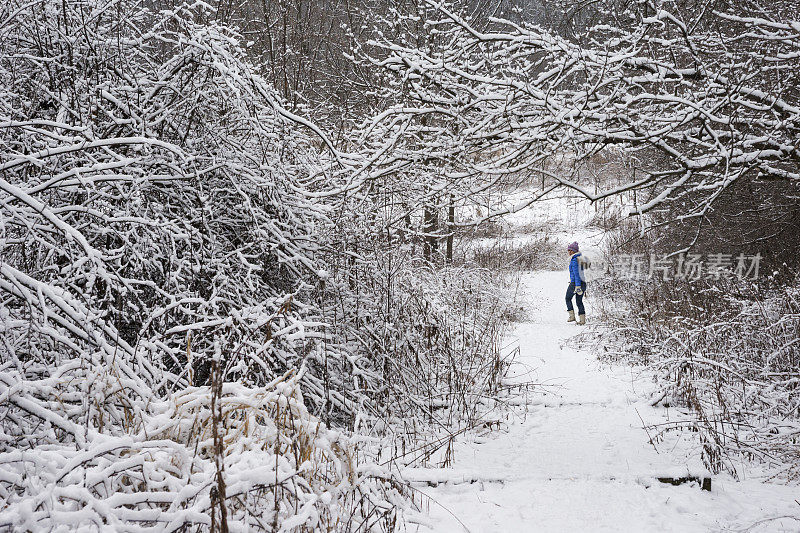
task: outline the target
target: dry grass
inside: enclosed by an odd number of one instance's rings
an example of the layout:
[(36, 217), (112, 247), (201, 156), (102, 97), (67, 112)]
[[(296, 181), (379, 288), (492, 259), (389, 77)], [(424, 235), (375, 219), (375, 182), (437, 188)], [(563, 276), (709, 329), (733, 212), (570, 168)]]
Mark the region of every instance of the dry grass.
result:
[(500, 238), (488, 245), (484, 243), (475, 243), (467, 248), (461, 260), (465, 264), (471, 264), (483, 268), (501, 271), (524, 271), (563, 268), (564, 264), (563, 258), (559, 254), (563, 245), (546, 234), (531, 237), (527, 239), (519, 240)]

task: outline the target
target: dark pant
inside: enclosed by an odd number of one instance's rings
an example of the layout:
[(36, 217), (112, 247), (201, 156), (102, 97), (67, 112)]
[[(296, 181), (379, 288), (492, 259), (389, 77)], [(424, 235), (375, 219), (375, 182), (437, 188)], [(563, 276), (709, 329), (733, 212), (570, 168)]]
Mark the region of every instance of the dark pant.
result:
[(579, 315), (585, 314), (585, 310), (583, 304), (583, 297), (586, 292), (586, 283), (583, 281), (581, 286), (584, 292), (580, 295), (575, 294), (575, 283), (571, 282), (570, 283), (567, 290), (566, 297), (566, 303), (568, 312), (573, 310), (572, 299), (575, 295)]

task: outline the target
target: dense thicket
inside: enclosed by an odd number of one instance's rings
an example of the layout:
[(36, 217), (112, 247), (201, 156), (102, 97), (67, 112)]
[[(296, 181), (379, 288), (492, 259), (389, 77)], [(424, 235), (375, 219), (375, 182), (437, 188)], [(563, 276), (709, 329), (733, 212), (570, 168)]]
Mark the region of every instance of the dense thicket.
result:
[[(405, 502), (388, 481), (375, 481), (376, 470), (356, 471), (357, 445), (318, 420), (380, 435), (420, 413), (469, 414), (478, 399), (493, 389), (503, 368), (496, 345), (504, 319), (501, 293), (466, 305), (458, 290), (442, 290), (455, 277), (409, 262), (390, 263), (403, 248), (391, 246), (374, 195), (364, 192), (375, 175), (364, 156), (337, 151), (316, 126), (292, 112), (246, 56), (239, 33), (216, 21), (219, 13), (202, 4), (157, 11), (134, 2), (42, 1), (5, 3), (0, 11), (0, 248), (0, 326), (0, 431), (1, 496), (0, 524), (42, 529), (65, 525), (124, 529), (217, 527), (378, 529), (392, 529)], [(460, 290), (469, 291), (490, 281), (483, 273), (461, 281)]]

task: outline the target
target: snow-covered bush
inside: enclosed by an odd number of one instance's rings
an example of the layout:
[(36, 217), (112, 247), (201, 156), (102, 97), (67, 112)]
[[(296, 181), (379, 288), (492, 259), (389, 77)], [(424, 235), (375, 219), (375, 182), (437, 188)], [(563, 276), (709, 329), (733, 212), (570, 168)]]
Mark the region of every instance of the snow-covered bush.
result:
[(308, 202), (302, 182), (314, 168), (309, 143), (273, 98), (269, 87), (250, 69), (230, 30), (203, 22), (202, 7), (155, 14), (123, 2), (111, 8), (100, 2), (8, 4), (0, 75), (5, 89), (0, 96), (3, 130), (2, 221), (4, 323), (6, 360), (28, 373), (40, 362), (50, 365), (89, 355), (109, 372), (114, 365), (136, 364), (136, 373), (153, 391), (168, 390), (186, 379), (190, 368), (198, 384), (208, 379), (202, 359), (188, 363), (194, 354), (207, 354), (217, 334), (243, 346), (228, 358), (229, 371), (254, 383), (267, 381), (293, 364), (293, 343), (284, 340), (288, 334), (302, 335), (305, 306), (296, 296), (303, 277), (313, 277), (311, 233), (322, 209)]
[(298, 376), (290, 373), (262, 387), (248, 387), (235, 383), (220, 383), (219, 392), (211, 386), (185, 388), (149, 406), (150, 415), (142, 426), (132, 421), (121, 433), (112, 435), (88, 427), (84, 437), (91, 446), (47, 446), (0, 453), (4, 476), (0, 482), (0, 526), (33, 531), (67, 529), (99, 530), (108, 527), (121, 531), (141, 531), (207, 528), (222, 531), (223, 523), (229, 530), (314, 531), (391, 530), (405, 504), (405, 497), (371, 474), (360, 473), (355, 460), (355, 446), (344, 435), (329, 429), (307, 411), (300, 392)]
[[(306, 371), (288, 381), (274, 379), (301, 364), (323, 336), (319, 312), (308, 300), (318, 278), (315, 228), (324, 222), (326, 206), (314, 196), (335, 196), (337, 174), (307, 134), (314, 126), (286, 111), (246, 59), (235, 32), (214, 22), (214, 13), (202, 2), (156, 13), (137, 2), (5, 2), (0, 9), (0, 420), (0, 524), (34, 530), (68, 528), (133, 530), (234, 525), (277, 530), (345, 529), (392, 529), (395, 513), (385, 500), (388, 484), (359, 480), (347, 440), (330, 432), (305, 410), (298, 388), (304, 387), (309, 407), (326, 403), (354, 413), (355, 399), (327, 389), (319, 376)], [(212, 382), (219, 384), (221, 412), (214, 426), (223, 437), (214, 456), (207, 446)], [(217, 486), (227, 484), (227, 497)]]
[(732, 275), (721, 275), (719, 279), (632, 281), (618, 278), (608, 278), (595, 284), (610, 303), (606, 305), (604, 325), (601, 335), (604, 358), (648, 365), (655, 370), (661, 389), (652, 403), (666, 405), (684, 416), (673, 416), (671, 422), (650, 429), (654, 438), (659, 438), (670, 432), (688, 430), (697, 436), (703, 461), (712, 472), (726, 469), (736, 475), (739, 460), (759, 460), (773, 469), (777, 478), (792, 481), (800, 480), (800, 412), (800, 344), (800, 292), (794, 285), (777, 286), (766, 280), (739, 279)]
[(354, 370), (350, 373), (332, 372), (335, 362), (316, 358), (315, 365), (325, 365), (317, 373), (334, 379), (338, 376), (353, 376), (353, 391), (361, 394), (363, 411), (355, 422), (359, 431), (382, 433), (390, 425), (413, 426), (412, 433), (423, 432), (426, 425), (456, 420), (467, 423), (474, 418), (479, 403), (496, 392), (498, 381), (507, 367), (500, 354), (500, 339), (513, 315), (514, 297), (511, 276), (473, 267), (438, 267), (414, 255), (409, 245), (393, 245), (368, 232), (362, 232), (360, 239), (352, 238), (359, 232), (351, 232), (351, 242), (340, 244), (345, 252), (330, 261), (331, 274), (322, 293), (325, 300), (318, 304), (325, 312), (332, 327), (326, 349), (346, 353)]
[[(391, 530), (406, 503), (386, 474), (369, 465), (376, 451), (363, 449), (327, 427), (350, 425), (361, 431), (411, 422), (417, 432), (429, 405), (468, 417), (480, 400), (492, 392), (503, 369), (496, 345), (506, 319), (494, 280), (481, 271), (440, 271), (411, 262), (401, 247), (385, 238), (374, 207), (365, 208), (360, 227), (346, 224), (333, 216), (352, 202), (369, 206), (377, 191), (367, 186), (370, 161), (337, 151), (313, 124), (289, 112), (248, 61), (236, 32), (215, 22), (215, 12), (202, 2), (157, 12), (132, 1), (25, 2), (13, 0), (0, 6), (0, 487), (0, 524), (31, 528), (210, 529), (332, 530)], [(470, 290), (492, 296), (473, 302)], [(361, 249), (349, 251), (347, 240), (359, 241)]]
[(552, 237), (546, 234), (520, 242), (510, 239), (497, 239), (488, 246), (483, 243), (474, 246), (467, 257), (466, 261), (475, 263), (483, 268), (504, 269), (520, 271), (527, 271), (541, 269), (559, 269), (563, 267), (564, 262), (561, 256), (562, 246)]

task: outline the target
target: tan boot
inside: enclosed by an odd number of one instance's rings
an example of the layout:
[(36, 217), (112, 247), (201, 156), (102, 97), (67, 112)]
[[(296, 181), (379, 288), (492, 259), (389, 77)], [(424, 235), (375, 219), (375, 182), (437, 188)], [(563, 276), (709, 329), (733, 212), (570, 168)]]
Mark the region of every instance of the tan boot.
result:
[(568, 313), (569, 313), (569, 317), (567, 321), (568, 322), (575, 322), (576, 320), (574, 310), (569, 310)]
[(577, 324), (580, 325), (585, 325), (586, 323), (585, 318), (585, 314), (580, 314), (578, 318), (578, 320)]

